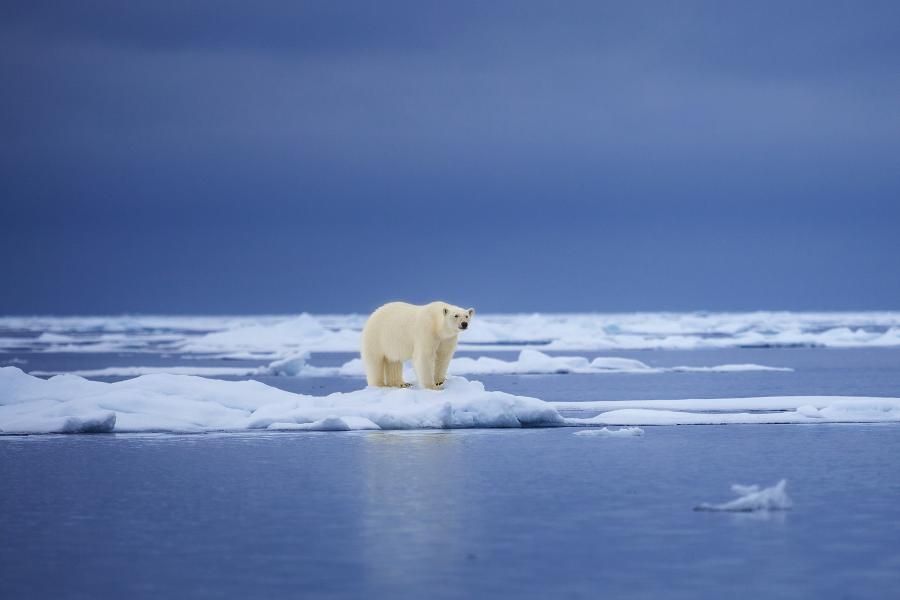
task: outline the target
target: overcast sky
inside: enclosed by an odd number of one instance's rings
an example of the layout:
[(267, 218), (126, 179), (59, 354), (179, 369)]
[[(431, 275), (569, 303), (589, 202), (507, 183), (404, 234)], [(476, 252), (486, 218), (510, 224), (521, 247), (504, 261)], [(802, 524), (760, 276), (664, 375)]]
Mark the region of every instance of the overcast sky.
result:
[(0, 313), (120, 313), (366, 312), (384, 301), (441, 299), (487, 311), (838, 309), (900, 309), (900, 5), (896, 2), (412, 2), (31, 1), (0, 4), (0, 247), (4, 268)]

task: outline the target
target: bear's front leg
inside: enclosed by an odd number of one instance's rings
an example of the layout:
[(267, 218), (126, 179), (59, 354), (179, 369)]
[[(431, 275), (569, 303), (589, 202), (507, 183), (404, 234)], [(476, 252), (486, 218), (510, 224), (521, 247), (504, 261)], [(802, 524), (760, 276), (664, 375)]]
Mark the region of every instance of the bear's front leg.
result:
[(413, 359), (413, 364), (420, 387), (428, 389), (437, 389), (435, 382), (435, 351), (416, 353)]
[(457, 345), (457, 337), (449, 339), (443, 340), (437, 348), (435, 364), (435, 384), (439, 387), (443, 385), (447, 377), (448, 368)]

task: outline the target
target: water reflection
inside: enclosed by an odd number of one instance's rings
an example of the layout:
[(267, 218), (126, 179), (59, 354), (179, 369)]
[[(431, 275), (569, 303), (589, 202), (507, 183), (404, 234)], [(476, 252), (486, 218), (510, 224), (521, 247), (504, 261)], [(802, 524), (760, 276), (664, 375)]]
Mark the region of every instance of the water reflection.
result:
[(464, 470), (472, 467), (464, 460), (464, 445), (467, 433), (445, 431), (372, 433), (366, 436), (363, 447), (362, 470), (365, 481), (361, 523), (367, 577), (380, 589), (399, 589), (425, 573), (411, 572), (407, 567), (412, 564), (455, 572), (467, 559), (465, 528), (470, 521), (478, 522), (470, 513), (473, 508), (468, 503), (460, 483)]

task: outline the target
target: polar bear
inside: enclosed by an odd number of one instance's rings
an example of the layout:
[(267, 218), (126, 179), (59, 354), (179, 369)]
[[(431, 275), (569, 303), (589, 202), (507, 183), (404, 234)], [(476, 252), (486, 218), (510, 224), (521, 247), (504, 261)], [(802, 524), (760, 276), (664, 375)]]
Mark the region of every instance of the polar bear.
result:
[(369, 386), (388, 387), (409, 387), (403, 380), (403, 364), (405, 360), (412, 358), (419, 386), (430, 389), (439, 389), (446, 379), (448, 366), (457, 345), (457, 338), (460, 331), (467, 329), (475, 312), (473, 308), (465, 309), (442, 302), (433, 302), (422, 306), (401, 302), (391, 302), (375, 310), (366, 323), (362, 333), (362, 344), (361, 353)]

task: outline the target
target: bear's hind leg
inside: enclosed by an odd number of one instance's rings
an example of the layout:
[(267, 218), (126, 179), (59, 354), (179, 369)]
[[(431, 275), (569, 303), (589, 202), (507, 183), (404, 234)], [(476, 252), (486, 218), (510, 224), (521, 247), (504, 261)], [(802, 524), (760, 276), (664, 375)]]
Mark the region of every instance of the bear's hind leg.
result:
[(405, 383), (403, 380), (403, 361), (392, 361), (386, 360), (386, 382), (388, 387), (409, 387), (410, 384)]
[(387, 361), (383, 355), (373, 355), (368, 353), (364, 353), (363, 358), (368, 386), (377, 387), (384, 387)]

